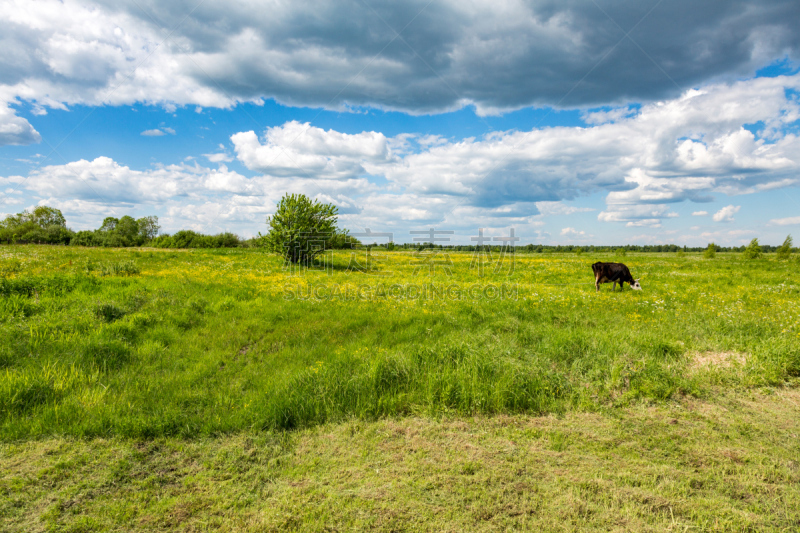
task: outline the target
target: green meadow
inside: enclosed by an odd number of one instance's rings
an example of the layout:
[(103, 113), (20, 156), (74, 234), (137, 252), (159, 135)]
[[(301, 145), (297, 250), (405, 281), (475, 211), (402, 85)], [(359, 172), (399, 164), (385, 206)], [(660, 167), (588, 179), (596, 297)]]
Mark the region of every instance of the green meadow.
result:
[[(749, 261), (737, 253), (699, 254), (556, 254), (476, 255), (466, 252), (332, 252), (312, 270), (287, 270), (279, 257), (256, 249), (172, 250), (0, 245), (0, 518), (11, 531), (182, 530), (528, 530), (795, 530), (800, 527), (800, 425), (800, 282), (797, 259), (778, 260), (773, 253)], [(624, 261), (645, 290), (613, 292), (609, 283), (596, 293), (590, 264), (598, 260)]]

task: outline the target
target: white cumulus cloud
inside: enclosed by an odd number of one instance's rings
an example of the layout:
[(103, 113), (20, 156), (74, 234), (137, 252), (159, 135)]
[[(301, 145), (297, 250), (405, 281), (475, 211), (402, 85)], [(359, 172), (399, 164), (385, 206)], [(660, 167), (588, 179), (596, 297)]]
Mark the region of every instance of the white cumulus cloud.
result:
[(769, 220), (771, 224), (782, 226), (789, 225), (800, 225), (800, 215), (795, 217), (789, 217)]
[(13, 109), (9, 108), (7, 104), (0, 100), (0, 146), (5, 145), (25, 145), (41, 142), (41, 136), (26, 119), (16, 115)]
[(729, 206), (724, 207), (717, 212), (713, 216), (713, 220), (716, 222), (732, 222), (734, 214), (738, 213), (742, 206), (727, 205)]
[(330, 130), (325, 130), (292, 120), (283, 125), (267, 129), (261, 142), (255, 132), (251, 131), (234, 134), (231, 138), (238, 159), (248, 168), (271, 176), (332, 179), (353, 178), (369, 172), (391, 159), (387, 139), (382, 133), (368, 132), (357, 134), (348, 134)]

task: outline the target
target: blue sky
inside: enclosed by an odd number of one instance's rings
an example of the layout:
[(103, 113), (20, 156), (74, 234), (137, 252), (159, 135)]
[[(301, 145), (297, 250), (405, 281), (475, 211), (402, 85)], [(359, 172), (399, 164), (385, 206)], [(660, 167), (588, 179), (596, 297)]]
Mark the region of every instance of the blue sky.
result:
[(300, 192), (340, 206), (340, 223), (352, 231), (391, 231), (398, 242), (411, 241), (410, 231), (433, 227), (456, 231), (452, 242), (468, 242), (480, 227), (497, 236), (513, 227), (524, 243), (566, 244), (671, 243), (694, 245), (744, 243), (754, 237), (773, 245), (800, 228), (800, 76), (798, 66), (800, 7), (795, 2), (721, 3), (700, 8), (689, 2), (565, 2), (455, 3), (314, 2), (306, 5), (217, 3), (49, 2), (12, 4), (0, 16), (5, 54), (0, 60), (0, 213), (13, 213), (42, 203), (62, 209), (72, 229), (94, 229), (105, 216), (157, 214), (166, 233), (186, 228), (213, 233), (230, 230), (246, 237), (266, 230), (265, 220), (283, 193)]

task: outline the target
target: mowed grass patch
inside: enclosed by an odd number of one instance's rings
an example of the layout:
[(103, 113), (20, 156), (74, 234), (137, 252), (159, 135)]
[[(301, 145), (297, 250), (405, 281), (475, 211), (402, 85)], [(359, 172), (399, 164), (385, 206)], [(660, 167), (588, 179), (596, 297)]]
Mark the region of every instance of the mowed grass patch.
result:
[[(185, 252), (89, 249), (36, 246), (1, 246), (0, 251), (0, 439), (13, 440), (57, 435), (143, 438), (212, 436), (243, 431), (284, 431), (355, 418), (368, 421), (397, 416), (566, 413), (665, 401), (684, 396), (704, 397), (712, 387), (780, 386), (800, 376), (800, 320), (796, 263), (772, 258), (746, 261), (733, 254), (712, 260), (666, 254), (632, 254), (624, 260), (641, 281), (645, 291), (595, 292), (590, 264), (605, 257), (547, 254), (518, 255), (499, 269), (476, 269), (472, 253), (449, 253), (438, 268), (420, 269), (420, 263), (433, 257), (405, 252), (385, 253), (368, 273), (347, 268), (359, 264), (348, 251), (333, 254), (327, 268), (298, 273), (285, 269), (278, 258), (256, 250), (201, 250)], [(741, 364), (696, 366), (697, 353), (742, 353)]]
[(5, 531), (177, 530), (254, 531), (532, 531), (793, 531), (800, 528), (800, 395), (796, 389), (762, 388), (743, 393), (717, 387), (709, 391), (710, 400), (691, 399), (537, 417), (527, 415), (410, 417), (365, 421), (357, 418), (290, 432), (242, 432), (219, 437), (132, 439), (82, 439), (59, 437), (0, 444), (0, 517)]

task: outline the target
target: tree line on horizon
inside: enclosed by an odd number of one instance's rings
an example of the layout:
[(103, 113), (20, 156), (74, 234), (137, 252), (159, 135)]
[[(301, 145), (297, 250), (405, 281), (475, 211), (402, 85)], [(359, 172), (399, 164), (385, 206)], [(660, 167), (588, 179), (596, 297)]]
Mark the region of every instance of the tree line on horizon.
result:
[[(41, 244), (98, 247), (140, 247), (173, 248), (182, 249), (254, 247), (265, 247), (265, 236), (260, 236), (248, 239), (244, 239), (233, 233), (227, 232), (210, 235), (190, 230), (180, 230), (172, 234), (161, 233), (157, 215), (147, 216), (136, 219), (130, 216), (117, 217), (106, 217), (98, 229), (75, 231), (68, 228), (65, 217), (59, 209), (46, 206), (38, 206), (30, 210), (8, 216), (0, 222), (0, 241), (9, 244)], [(330, 243), (333, 248), (345, 248), (351, 241), (345, 233), (340, 232), (333, 235)]]
[[(209, 235), (190, 230), (181, 230), (171, 234), (161, 234), (157, 216), (147, 216), (136, 219), (130, 216), (117, 217), (106, 217), (98, 229), (75, 232), (68, 228), (65, 217), (59, 209), (46, 206), (39, 206), (7, 217), (0, 222), (0, 241), (9, 244), (42, 244), (96, 247), (138, 247), (145, 246), (161, 248), (211, 248), (266, 247), (275, 251), (283, 245), (276, 235), (274, 227), (267, 235), (244, 239), (231, 232)], [(735, 252), (744, 253), (749, 257), (757, 257), (764, 253), (776, 252), (781, 255), (796, 253), (791, 236), (787, 237), (781, 246), (764, 245), (753, 239), (749, 245), (724, 247), (711, 242), (707, 247), (682, 247), (675, 244), (603, 246), (599, 245), (558, 245), (528, 244), (515, 246), (515, 251), (533, 253), (613, 253), (624, 256), (628, 252), (670, 252), (674, 253), (705, 252), (706, 258), (717, 253)], [(330, 235), (326, 240), (327, 247), (335, 249), (350, 248), (353, 244), (362, 245), (360, 241), (349, 236), (347, 230), (337, 228), (335, 224), (335, 206), (320, 203), (316, 208), (325, 210), (331, 222), (325, 228)], [(437, 244), (428, 242), (412, 243), (391, 243), (386, 244), (364, 243), (368, 248), (379, 247), (391, 250), (422, 250), (477, 251), (477, 245)], [(292, 195), (303, 205), (318, 205), (303, 195)], [(287, 195), (278, 205), (278, 216), (286, 217), (282, 210), (291, 197)], [(502, 246), (482, 246), (481, 250), (502, 251)], [(267, 219), (267, 225), (273, 225), (276, 221), (274, 216)]]
[(247, 243), (236, 235), (228, 232), (215, 235), (206, 235), (190, 230), (181, 230), (172, 235), (161, 234), (157, 216), (147, 216), (136, 219), (130, 216), (117, 217), (106, 217), (98, 229), (92, 230), (73, 231), (67, 227), (66, 220), (60, 210), (46, 206), (37, 206), (31, 210), (8, 216), (0, 222), (0, 241), (9, 244), (20, 243), (66, 245), (96, 247), (132, 247), (147, 246), (163, 248), (205, 248), (238, 247)]

